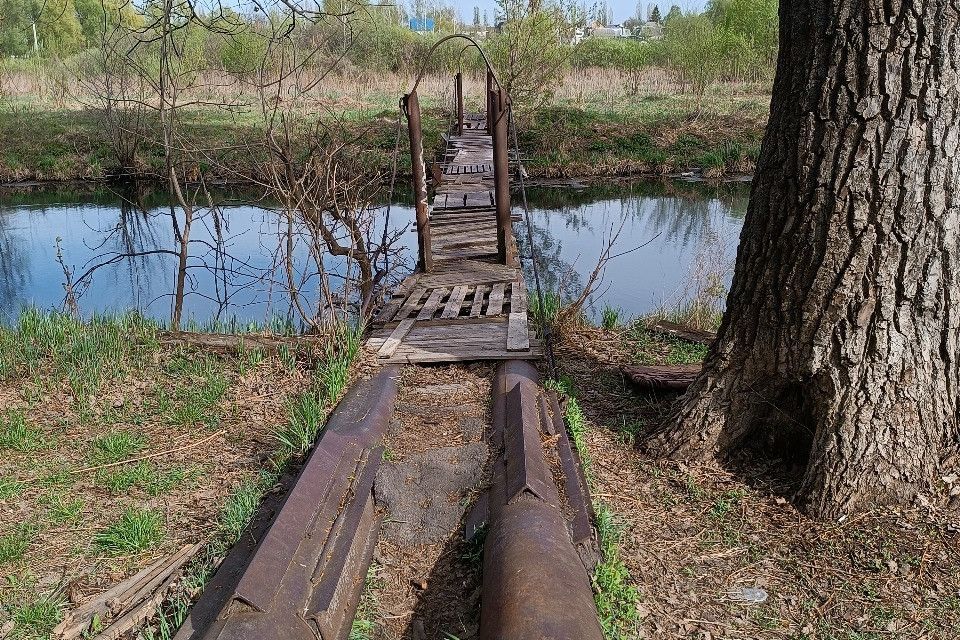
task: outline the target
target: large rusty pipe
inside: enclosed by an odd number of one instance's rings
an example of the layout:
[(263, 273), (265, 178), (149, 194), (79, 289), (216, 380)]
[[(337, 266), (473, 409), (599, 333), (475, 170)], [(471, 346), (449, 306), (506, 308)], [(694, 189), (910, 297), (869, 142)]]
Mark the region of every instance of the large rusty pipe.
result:
[(508, 141), (508, 114), (505, 94), (503, 90), (498, 88), (491, 91), (490, 100), (492, 108), (493, 128), (492, 135), (494, 175), (494, 195), (497, 221), (498, 261), (505, 265), (516, 266), (516, 259), (512, 225)]
[(455, 93), (457, 116), (457, 127), (458, 135), (462, 136), (464, 133), (464, 107), (463, 84), (463, 79), (462, 72), (458, 72), (455, 77)]
[(431, 271), (433, 267), (426, 172), (422, 140), (421, 112), (416, 90), (403, 98), (404, 110), (407, 116), (411, 156), (411, 163), (415, 201), (416, 223), (418, 242), (418, 264), (420, 269), (425, 272)]
[(260, 535), (255, 549), (245, 533), (238, 545), (233, 548), (176, 635), (175, 640), (344, 640), (348, 639), (381, 523), (373, 502), (372, 486), (383, 453), (378, 444), (395, 409), (399, 368), (393, 365), (354, 385), (332, 413), (322, 435), (272, 522)]
[(480, 640), (603, 640), (588, 574), (575, 548), (562, 510), (558, 491), (541, 443), (538, 374), (531, 364), (521, 361), (506, 361), (496, 372), (492, 393), (493, 445), (504, 452), (503, 457), (495, 462), (489, 498), (488, 528), (484, 545), (483, 582), (480, 628)]

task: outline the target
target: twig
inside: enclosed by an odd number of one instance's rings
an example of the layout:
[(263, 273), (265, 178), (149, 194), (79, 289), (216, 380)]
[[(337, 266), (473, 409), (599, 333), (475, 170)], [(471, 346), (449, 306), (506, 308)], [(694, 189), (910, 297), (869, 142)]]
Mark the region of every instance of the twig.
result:
[(90, 472), (141, 461), (154, 458), (161, 457), (186, 450), (200, 445), (224, 433), (223, 428), (214, 433), (193, 443), (176, 448), (164, 451), (136, 457), (125, 460), (107, 464), (89, 467), (71, 471), (71, 474), (77, 474)]

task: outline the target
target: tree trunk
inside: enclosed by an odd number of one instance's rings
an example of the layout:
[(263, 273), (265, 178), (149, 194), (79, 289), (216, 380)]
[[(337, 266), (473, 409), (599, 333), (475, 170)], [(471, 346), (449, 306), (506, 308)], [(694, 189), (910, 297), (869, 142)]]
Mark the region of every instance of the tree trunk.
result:
[(648, 443), (655, 453), (687, 456), (710, 453), (724, 459), (741, 446), (756, 447), (805, 461), (806, 467), (796, 503), (814, 517), (835, 518), (866, 504), (901, 503), (939, 491), (943, 465), (958, 449), (958, 346), (960, 314), (960, 204), (954, 198), (958, 183), (957, 149), (960, 136), (960, 29), (957, 4), (946, 0), (793, 0), (779, 3), (781, 43), (769, 122), (755, 177), (723, 323), (700, 376), (680, 402), (676, 419)]

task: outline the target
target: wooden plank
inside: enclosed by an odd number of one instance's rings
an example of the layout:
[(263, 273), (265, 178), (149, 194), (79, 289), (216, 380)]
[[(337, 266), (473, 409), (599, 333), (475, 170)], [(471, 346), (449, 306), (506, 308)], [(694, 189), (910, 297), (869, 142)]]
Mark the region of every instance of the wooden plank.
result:
[(474, 299), (471, 307), (470, 314), (470, 318), (477, 318), (481, 315), (485, 294), (489, 287), (485, 285), (478, 285), (475, 290)]
[(530, 343), (527, 316), (527, 312), (511, 312), (509, 315), (506, 346), (507, 351), (527, 351), (530, 347)]
[(401, 321), (407, 318), (418, 306), (427, 289), (423, 287), (417, 287), (412, 293), (393, 319), (396, 321)]
[(448, 319), (458, 317), (460, 313), (464, 298), (472, 287), (464, 285), (458, 285), (453, 290), (441, 315), (441, 318)]
[(400, 345), (404, 338), (410, 331), (413, 327), (416, 321), (415, 319), (406, 319), (399, 324), (379, 349), (377, 354), (379, 358), (388, 358), (392, 356)]
[(493, 316), (500, 315), (502, 312), (506, 283), (498, 283), (493, 286), (490, 294), (486, 314), (488, 316)]
[(374, 320), (375, 323), (387, 322), (391, 320), (396, 312), (401, 306), (419, 279), (421, 274), (415, 274), (404, 279), (396, 289), (391, 298), (380, 310)]
[(511, 286), (511, 313), (525, 313), (528, 311), (527, 304), (527, 294), (524, 283), (523, 278), (518, 278), (518, 280), (514, 281)]
[(421, 321), (430, 320), (439, 306), (442, 299), (449, 293), (449, 289), (445, 288), (439, 288), (433, 290), (417, 316), (417, 320)]

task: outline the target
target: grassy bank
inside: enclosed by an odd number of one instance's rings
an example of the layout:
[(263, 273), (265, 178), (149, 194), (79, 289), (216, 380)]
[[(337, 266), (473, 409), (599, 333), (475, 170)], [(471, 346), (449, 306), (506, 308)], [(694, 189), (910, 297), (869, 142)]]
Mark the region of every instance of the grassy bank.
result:
[(163, 342), (157, 326), (135, 315), (81, 322), (61, 314), (26, 311), (15, 326), (0, 328), (0, 579), (0, 627), (14, 638), (45, 638), (68, 610), (188, 543), (205, 543), (153, 625), (155, 633), (178, 626), (216, 561), (242, 532), (265, 492), (308, 449), (349, 380), (350, 364), (359, 344), (355, 335), (345, 334), (314, 348), (282, 348), (274, 354), (243, 344), (230, 353)]
[[(758, 154), (769, 102), (762, 87), (738, 84), (717, 84), (700, 97), (676, 92), (673, 87), (656, 84), (643, 89), (627, 88), (619, 74), (603, 70), (585, 71), (567, 79), (550, 104), (534, 114), (518, 114), (520, 146), (530, 175), (539, 178), (557, 178), (656, 175), (685, 171), (703, 171), (709, 176), (751, 171)], [(118, 165), (112, 144), (113, 133), (104, 126), (100, 114), (78, 102), (55, 103), (29, 94), (0, 102), (0, 134), (5, 142), (0, 152), (0, 183), (35, 180), (46, 181), (102, 179), (115, 173)], [(345, 144), (342, 161), (361, 172), (390, 172), (397, 128), (397, 99), (407, 88), (408, 79), (398, 77), (376, 83), (367, 81), (351, 86), (340, 80), (304, 117), (304, 123), (317, 123)], [(265, 136), (251, 97), (234, 109), (198, 108), (181, 112), (179, 139), (196, 167), (195, 173), (213, 181), (253, 182), (263, 177), (267, 154), (262, 143)], [(437, 152), (443, 147), (440, 134), (449, 124), (445, 78), (437, 78), (421, 86), (425, 149)], [(138, 153), (138, 171), (148, 177), (164, 175), (164, 158), (155, 114), (145, 118), (143, 142)], [(399, 172), (409, 174), (409, 150), (404, 127), (400, 137)], [(480, 95), (479, 82), (467, 82), (467, 96)], [(301, 147), (314, 140), (304, 137)]]

